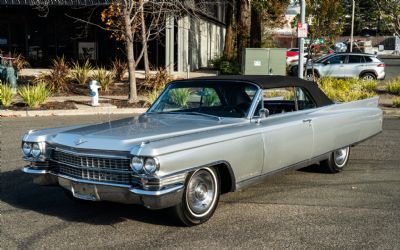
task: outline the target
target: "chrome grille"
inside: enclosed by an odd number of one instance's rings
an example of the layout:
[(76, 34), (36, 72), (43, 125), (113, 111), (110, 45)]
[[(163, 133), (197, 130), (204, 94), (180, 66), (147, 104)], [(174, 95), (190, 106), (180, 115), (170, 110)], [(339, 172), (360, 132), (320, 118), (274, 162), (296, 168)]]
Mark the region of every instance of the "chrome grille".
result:
[(124, 173), (108, 172), (103, 170), (103, 171), (84, 169), (77, 168), (64, 165), (60, 164), (58, 168), (59, 173), (62, 174), (79, 179), (91, 180), (95, 181), (104, 182), (110, 182), (122, 184), (129, 184), (130, 182), (130, 174)]
[(97, 181), (102, 182), (110, 182), (122, 184), (129, 184), (131, 179), (130, 159), (124, 158), (106, 158), (106, 156), (96, 157), (98, 156), (88, 155), (76, 154), (55, 149), (53, 152), (51, 160), (57, 165), (56, 169), (61, 174), (80, 179)]

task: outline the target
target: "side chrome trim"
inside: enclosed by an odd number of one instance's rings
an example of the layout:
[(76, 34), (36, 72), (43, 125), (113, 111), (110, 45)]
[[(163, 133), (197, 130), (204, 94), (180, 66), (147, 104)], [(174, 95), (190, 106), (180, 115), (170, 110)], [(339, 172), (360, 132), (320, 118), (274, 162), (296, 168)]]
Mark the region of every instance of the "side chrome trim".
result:
[(161, 190), (155, 191), (141, 190), (143, 189), (130, 188), (129, 191), (137, 195), (142, 196), (160, 196), (171, 193), (177, 192), (184, 189), (184, 185), (183, 184), (179, 184), (170, 188), (168, 188)]
[(292, 165), (288, 166), (257, 176), (241, 181), (236, 184), (236, 189), (242, 189), (246, 187), (257, 183), (262, 182), (270, 177), (285, 173), (292, 170), (295, 170), (306, 167), (313, 164), (317, 163), (328, 158), (331, 152), (329, 152), (313, 158), (308, 160), (303, 161)]

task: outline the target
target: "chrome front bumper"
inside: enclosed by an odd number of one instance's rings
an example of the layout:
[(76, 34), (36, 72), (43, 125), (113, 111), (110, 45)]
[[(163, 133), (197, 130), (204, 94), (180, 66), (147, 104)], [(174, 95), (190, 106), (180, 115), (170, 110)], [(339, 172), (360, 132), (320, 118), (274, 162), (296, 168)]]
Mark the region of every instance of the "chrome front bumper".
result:
[(102, 200), (130, 204), (140, 204), (150, 209), (161, 209), (171, 207), (178, 204), (182, 201), (182, 197), (184, 188), (184, 184), (176, 184), (161, 190), (152, 191), (135, 188), (130, 185), (110, 183), (79, 179), (64, 175), (54, 173), (48, 170), (39, 170), (29, 165), (22, 169), (23, 172), (30, 174), (37, 175), (34, 179), (34, 183), (42, 185), (59, 185), (65, 189), (71, 191), (74, 197), (85, 200), (100, 201)]

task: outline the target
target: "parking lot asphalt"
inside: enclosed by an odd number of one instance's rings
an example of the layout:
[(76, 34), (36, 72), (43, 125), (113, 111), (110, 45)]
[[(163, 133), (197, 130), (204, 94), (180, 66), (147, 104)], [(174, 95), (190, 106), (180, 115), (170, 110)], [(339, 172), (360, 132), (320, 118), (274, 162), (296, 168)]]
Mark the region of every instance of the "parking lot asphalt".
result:
[(68, 117), (1, 118), (1, 224), (0, 245), (2, 249), (89, 249), (93, 248), (156, 249), (298, 249), (400, 249), (400, 118), (385, 118), (384, 129), (382, 133), (352, 148), (349, 164), (344, 172), (337, 174), (328, 174), (313, 166), (274, 177), (264, 182), (238, 192), (223, 195), (214, 216), (206, 223), (199, 226), (188, 228), (178, 226), (167, 211), (151, 211), (139, 206), (105, 203), (97, 203), (90, 205), (80, 205), (68, 199), (60, 188), (38, 186), (32, 183), (31, 177), (20, 172), (25, 163), (21, 160), (20, 145), (20, 138), (25, 131), (32, 128), (51, 127), (90, 122), (107, 121), (109, 116), (70, 116)]
[(389, 81), (395, 78), (400, 76), (400, 57), (384, 57), (380, 59), (385, 63), (385, 70), (386, 74), (385, 81)]

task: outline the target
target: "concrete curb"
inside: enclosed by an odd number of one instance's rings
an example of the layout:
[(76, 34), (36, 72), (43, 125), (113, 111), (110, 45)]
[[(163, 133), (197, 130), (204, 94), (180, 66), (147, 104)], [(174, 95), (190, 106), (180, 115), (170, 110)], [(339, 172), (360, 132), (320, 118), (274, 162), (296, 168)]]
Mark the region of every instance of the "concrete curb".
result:
[(400, 108), (386, 109), (388, 108), (381, 108), (383, 111), (384, 116), (397, 116), (395, 117), (399, 116), (400, 118)]
[(145, 112), (148, 110), (145, 108), (120, 108), (122, 109), (114, 108), (97, 108), (93, 107), (93, 108), (78, 109), (70, 110), (30, 110), (22, 111), (4, 110), (0, 110), (0, 117), (24, 117), (47, 116), (64, 116), (85, 115), (109, 114), (140, 114)]

